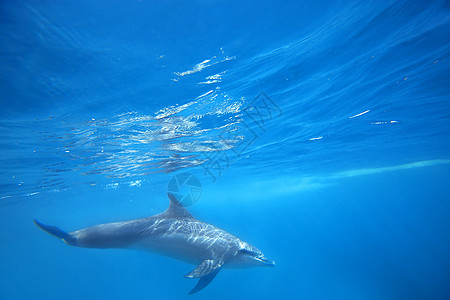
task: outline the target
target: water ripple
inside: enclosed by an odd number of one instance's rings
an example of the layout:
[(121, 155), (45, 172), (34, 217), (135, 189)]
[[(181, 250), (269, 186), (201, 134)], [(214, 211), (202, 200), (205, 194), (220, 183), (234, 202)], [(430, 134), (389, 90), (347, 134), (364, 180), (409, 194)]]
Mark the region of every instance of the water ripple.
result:
[[(147, 175), (160, 172), (169, 173), (185, 168), (198, 166), (208, 161), (208, 157), (201, 153), (231, 150), (237, 142), (243, 139), (243, 135), (230, 134), (242, 120), (243, 99), (236, 100), (227, 94), (216, 88), (185, 104), (166, 107), (151, 115), (144, 115), (137, 112), (129, 112), (102, 119), (94, 119), (79, 123), (71, 123), (65, 118), (53, 118), (31, 121), (27, 123), (3, 122), (0, 133), (4, 140), (21, 140), (16, 146), (19, 152), (8, 151), (13, 157), (3, 161), (3, 170), (14, 169), (14, 165), (23, 166), (25, 160), (32, 160), (35, 168), (28, 168), (27, 172), (31, 172), (29, 178), (17, 180), (10, 174), (3, 174), (7, 183), (12, 181), (17, 183), (2, 188), (3, 195), (34, 193), (38, 190), (65, 188), (67, 180), (72, 186), (74, 173), (82, 177), (76, 180), (82, 183), (96, 181), (95, 176), (115, 178), (124, 178)], [(17, 138), (29, 131), (35, 131), (34, 135), (27, 138)], [(11, 129), (15, 138), (10, 135)], [(29, 150), (32, 144), (33, 151)]]

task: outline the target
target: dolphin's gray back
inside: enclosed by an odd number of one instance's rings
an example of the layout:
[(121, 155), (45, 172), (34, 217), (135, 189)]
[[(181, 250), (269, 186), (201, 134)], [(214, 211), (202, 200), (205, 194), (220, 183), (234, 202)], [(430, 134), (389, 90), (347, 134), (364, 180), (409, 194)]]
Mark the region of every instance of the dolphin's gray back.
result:
[(133, 244), (138, 238), (139, 240), (140, 233), (148, 227), (148, 224), (152, 222), (152, 217), (147, 218), (122, 222), (117, 222), (97, 225), (69, 233), (77, 239), (77, 246), (91, 248), (126, 248)]

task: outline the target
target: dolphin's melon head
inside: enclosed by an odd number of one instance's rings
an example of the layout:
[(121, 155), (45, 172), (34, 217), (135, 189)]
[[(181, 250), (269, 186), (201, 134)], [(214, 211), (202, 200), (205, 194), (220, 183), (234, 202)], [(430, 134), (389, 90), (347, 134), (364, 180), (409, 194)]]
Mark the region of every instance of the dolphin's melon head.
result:
[(245, 242), (241, 241), (239, 243), (239, 247), (235, 256), (233, 260), (233, 264), (237, 267), (242, 267), (246, 268), (251, 267), (273, 267), (276, 265), (274, 261), (265, 257), (263, 253), (257, 248)]

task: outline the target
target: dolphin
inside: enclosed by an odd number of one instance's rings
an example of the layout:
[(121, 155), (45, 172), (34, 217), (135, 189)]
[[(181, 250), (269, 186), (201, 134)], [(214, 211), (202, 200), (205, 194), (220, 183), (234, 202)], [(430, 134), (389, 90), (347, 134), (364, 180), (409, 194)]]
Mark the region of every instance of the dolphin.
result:
[(167, 210), (159, 214), (145, 218), (128, 221), (102, 224), (68, 233), (56, 227), (45, 225), (35, 219), (34, 221), (37, 226), (48, 233), (60, 239), (71, 246), (90, 248), (121, 248), (140, 249), (171, 257), (198, 266), (183, 277), (187, 278), (199, 278), (197, 284), (188, 294), (193, 294), (203, 289), (212, 281), (222, 268), (243, 268), (263, 266), (275, 267), (275, 262), (265, 257), (259, 249), (241, 240), (235, 236), (217, 227), (194, 218), (173, 194), (168, 193), (170, 203)]

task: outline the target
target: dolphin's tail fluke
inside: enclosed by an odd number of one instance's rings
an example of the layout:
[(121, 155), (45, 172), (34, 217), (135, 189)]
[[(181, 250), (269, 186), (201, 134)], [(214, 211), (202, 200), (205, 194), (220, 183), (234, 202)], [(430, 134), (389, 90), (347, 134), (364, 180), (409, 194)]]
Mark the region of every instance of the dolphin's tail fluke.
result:
[(76, 238), (69, 233), (67, 233), (57, 227), (53, 226), (46, 225), (41, 223), (35, 219), (34, 218), (34, 223), (40, 228), (50, 234), (58, 238), (63, 240), (66, 244), (73, 246), (76, 246)]

